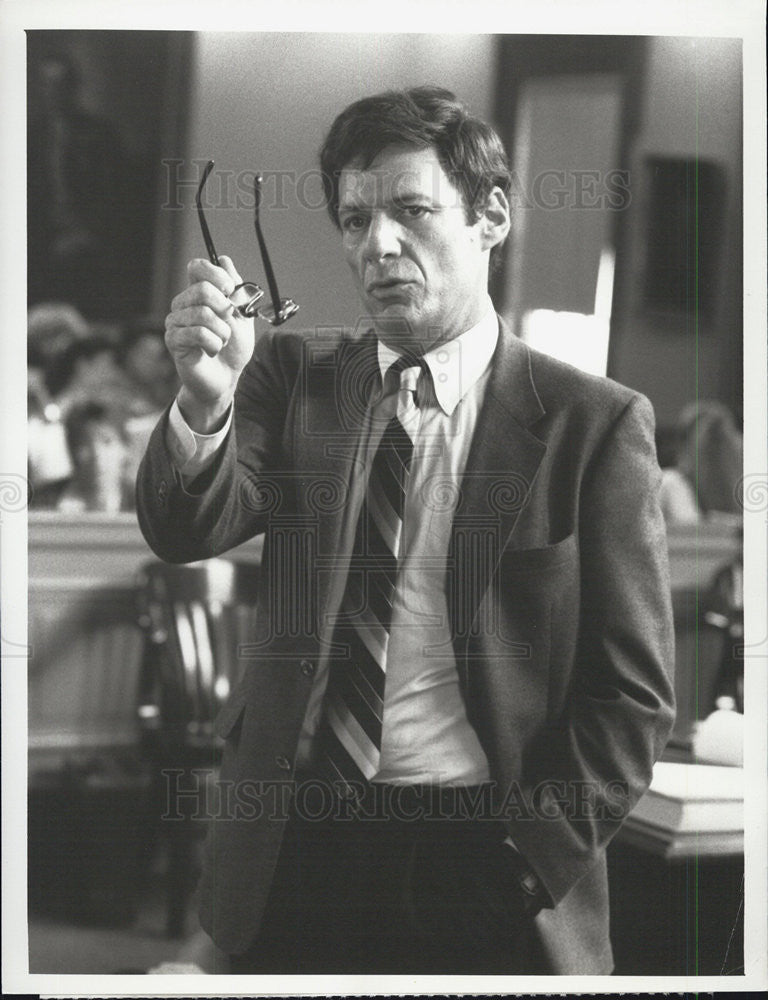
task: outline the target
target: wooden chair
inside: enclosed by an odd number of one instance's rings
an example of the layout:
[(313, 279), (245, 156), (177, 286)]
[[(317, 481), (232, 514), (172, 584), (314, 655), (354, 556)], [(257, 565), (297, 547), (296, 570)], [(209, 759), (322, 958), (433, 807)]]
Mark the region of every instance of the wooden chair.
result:
[(720, 570), (716, 575), (702, 602), (702, 635), (710, 635), (720, 648), (719, 668), (709, 708), (714, 708), (720, 698), (725, 698), (731, 707), (740, 713), (744, 713), (744, 616), (743, 571), (742, 560), (738, 558)]
[(259, 573), (256, 563), (235, 563), (220, 558), (187, 565), (172, 565), (154, 561), (141, 568), (138, 581), (139, 621), (146, 635), (141, 675), (138, 712), (144, 749), (153, 764), (157, 826), (155, 832), (164, 836), (168, 843), (167, 935), (176, 938), (184, 934), (188, 901), (196, 878), (195, 843), (205, 826), (199, 820), (208, 814), (210, 787), (220, 760), (222, 741), (213, 732), (213, 722), (240, 676), (239, 648), (253, 638), (253, 619)]
[(688, 587), (673, 590), (672, 599), (675, 622), (675, 688), (677, 709), (674, 729), (665, 753), (668, 759), (683, 759), (691, 753), (693, 729), (697, 721), (704, 719), (716, 708), (720, 698), (725, 696), (732, 707), (743, 713), (743, 603), (740, 560), (736, 560), (721, 567), (713, 576), (709, 585), (700, 588)]

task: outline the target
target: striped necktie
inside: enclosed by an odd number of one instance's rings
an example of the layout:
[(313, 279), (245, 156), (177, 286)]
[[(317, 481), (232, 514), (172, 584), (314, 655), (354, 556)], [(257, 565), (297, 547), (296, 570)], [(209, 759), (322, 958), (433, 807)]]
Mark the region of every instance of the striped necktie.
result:
[(334, 647), (346, 648), (346, 653), (331, 661), (322, 718), (317, 738), (317, 770), (343, 794), (355, 791), (353, 786), (370, 780), (379, 769), (382, 734), (386, 661), (392, 617), (392, 600), (397, 576), (407, 482), (419, 417), (416, 389), (425, 362), (410, 355), (399, 358), (388, 370), (400, 378), (396, 414), (388, 421), (372, 462), (368, 483), (358, 522), (346, 586), (332, 640)]

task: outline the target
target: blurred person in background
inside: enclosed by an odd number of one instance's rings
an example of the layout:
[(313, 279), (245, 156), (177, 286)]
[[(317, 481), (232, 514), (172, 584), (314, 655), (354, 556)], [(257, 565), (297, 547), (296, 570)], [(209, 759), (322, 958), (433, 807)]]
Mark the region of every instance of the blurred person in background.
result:
[(128, 448), (127, 467), (129, 477), (134, 481), (142, 457), (154, 427), (166, 406), (172, 401), (178, 389), (178, 380), (173, 362), (165, 346), (164, 337), (165, 329), (163, 323), (149, 317), (139, 317), (123, 325), (117, 357), (128, 388), (128, 395), (125, 419), (125, 431)]
[(58, 384), (60, 366), (63, 356), (76, 344), (83, 343), (90, 335), (89, 324), (74, 306), (63, 302), (46, 302), (29, 308), (27, 326), (28, 394), (27, 398), (28, 472), (31, 490), (30, 507), (35, 508), (53, 507), (62, 488), (73, 472), (59, 406), (54, 399), (54, 387)]
[(31, 508), (43, 508), (55, 506), (58, 495), (73, 472), (59, 407), (53, 401), (47, 388), (43, 361), (34, 352), (30, 352), (27, 373), (28, 380), (27, 403), (27, 453)]
[(31, 307), (28, 312), (27, 327), (28, 365), (32, 368), (39, 370), (44, 380), (47, 392), (51, 396), (55, 394), (52, 384), (56, 379), (56, 371), (66, 351), (75, 344), (87, 340), (91, 335), (90, 325), (73, 305), (62, 302), (46, 302)]
[(720, 519), (737, 518), (739, 514), (737, 491), (742, 475), (743, 439), (732, 412), (722, 403), (711, 400), (698, 400), (685, 407), (679, 416), (675, 433), (675, 466), (663, 470), (661, 501), (667, 523), (695, 523), (703, 519)]
[[(132, 482), (152, 430), (163, 409), (174, 396), (178, 385), (175, 368), (164, 344), (164, 326), (151, 318), (138, 318), (125, 324), (116, 333), (108, 326), (88, 323), (74, 307), (63, 303), (35, 305), (29, 312), (28, 386), (28, 430), (29, 476), (33, 492), (32, 506), (39, 508), (56, 507), (63, 489), (74, 472), (63, 421), (71, 412), (97, 403), (109, 410), (112, 422), (119, 425), (124, 448), (125, 476)], [(72, 510), (70, 491), (62, 500)]]
[(60, 496), (56, 509), (66, 513), (93, 511), (114, 514), (131, 506), (131, 485), (126, 476), (126, 460), (127, 448), (124, 429), (119, 415), (104, 402), (88, 401), (72, 406), (65, 420), (66, 438), (73, 465), (73, 475)]
[(56, 402), (64, 416), (75, 406), (90, 401), (103, 401), (122, 413), (127, 413), (132, 396), (130, 383), (118, 365), (116, 346), (103, 335), (91, 335), (86, 339), (73, 343), (63, 352), (55, 368), (49, 375), (48, 381)]
[(163, 323), (151, 318), (138, 318), (123, 325), (117, 354), (118, 362), (132, 392), (129, 409), (131, 417), (152, 414), (159, 416), (175, 395), (178, 388), (178, 381), (174, 364), (165, 346), (164, 339), (165, 329)]

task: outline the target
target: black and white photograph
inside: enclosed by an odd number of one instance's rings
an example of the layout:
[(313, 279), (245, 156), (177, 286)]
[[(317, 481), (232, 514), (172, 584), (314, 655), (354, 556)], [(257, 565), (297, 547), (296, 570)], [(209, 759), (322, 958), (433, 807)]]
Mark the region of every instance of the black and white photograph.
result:
[(766, 987), (766, 734), (768, 459), (766, 452), (765, 8), (752, 0), (691, 5), (550, 3), (486, 6), (452, 21), (452, 5), (295, 6), (158, 4), (132, 12), (107, 4), (10, 3), (0, 12), (2, 147), (9, 185), (2, 198), (3, 311), (0, 553), (2, 557), (4, 982), (25, 993), (111, 995), (467, 993), (757, 990)]

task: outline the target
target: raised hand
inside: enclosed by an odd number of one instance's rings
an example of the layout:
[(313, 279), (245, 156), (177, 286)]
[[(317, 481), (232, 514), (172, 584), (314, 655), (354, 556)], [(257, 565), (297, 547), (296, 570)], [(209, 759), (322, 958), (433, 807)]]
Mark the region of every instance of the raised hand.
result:
[(238, 295), (230, 299), (235, 286), (242, 282), (230, 258), (221, 255), (219, 267), (204, 259), (193, 259), (188, 265), (189, 286), (174, 298), (166, 322), (165, 342), (173, 358), (182, 386), (178, 399), (183, 416), (192, 429), (200, 433), (211, 433), (218, 428), (231, 402), (240, 374), (253, 353), (255, 338), (253, 319), (239, 317), (234, 308)]

